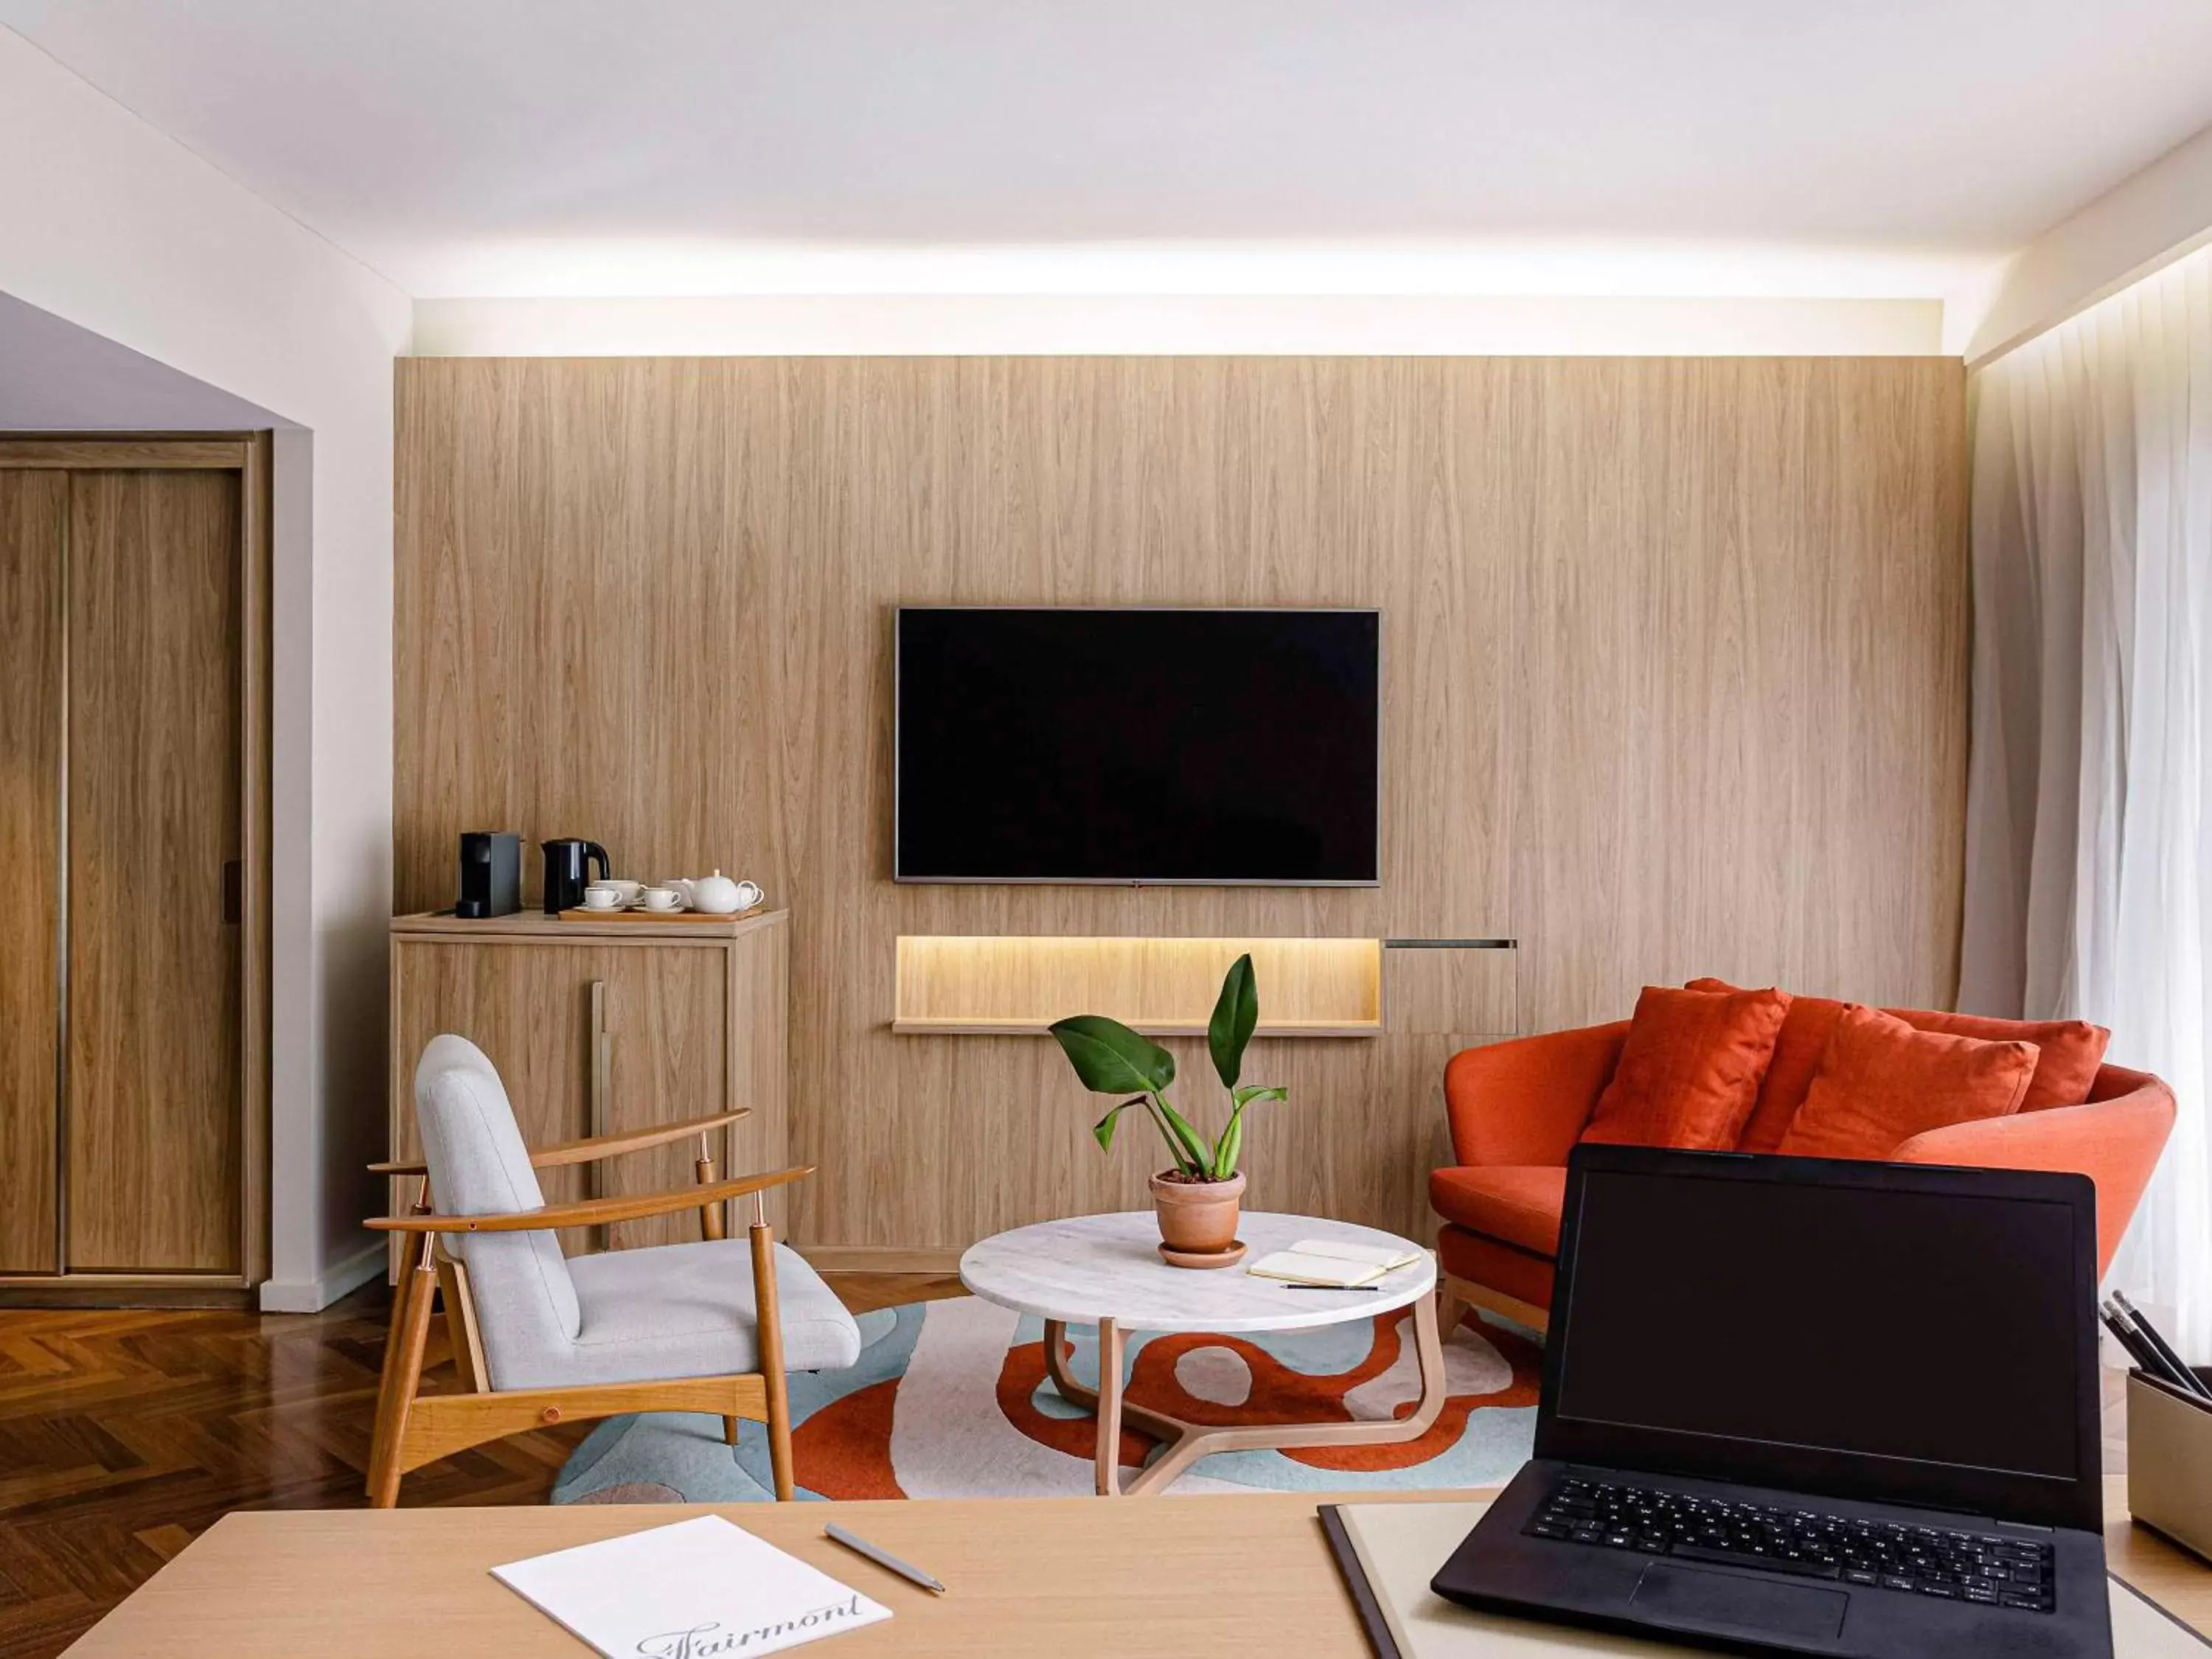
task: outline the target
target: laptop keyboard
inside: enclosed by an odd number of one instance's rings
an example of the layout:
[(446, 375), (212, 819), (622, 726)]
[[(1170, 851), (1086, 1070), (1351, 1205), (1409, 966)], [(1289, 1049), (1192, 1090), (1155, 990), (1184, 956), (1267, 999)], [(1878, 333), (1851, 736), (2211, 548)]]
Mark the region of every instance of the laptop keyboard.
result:
[(1523, 1529), (1525, 1535), (1840, 1582), (1848, 1584), (2044, 1613), (2053, 1609), (2054, 1559), (2051, 1545), (1997, 1534), (1872, 1521), (1805, 1510), (1717, 1499), (1655, 1486), (1570, 1478), (1557, 1482)]

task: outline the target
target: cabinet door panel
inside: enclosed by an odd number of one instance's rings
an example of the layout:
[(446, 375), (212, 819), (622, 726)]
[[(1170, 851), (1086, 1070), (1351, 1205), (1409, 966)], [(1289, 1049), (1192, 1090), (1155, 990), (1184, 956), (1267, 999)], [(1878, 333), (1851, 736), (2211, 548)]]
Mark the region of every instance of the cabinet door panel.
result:
[[(422, 1148), (413, 1112), (412, 1068), (429, 1039), (444, 1032), (463, 1036), (483, 1050), (501, 1075), (526, 1144), (534, 1149), (590, 1133), (591, 984), (605, 977), (608, 951), (580, 946), (398, 941), (394, 942), (398, 993), (392, 1014), (398, 1157), (418, 1158)], [(548, 1203), (587, 1196), (583, 1170), (574, 1166), (540, 1170), (539, 1183)], [(587, 1230), (570, 1229), (561, 1232), (562, 1249), (572, 1254), (593, 1248)]]
[(70, 484), (69, 619), (67, 1264), (70, 1269), (239, 1273), (241, 1267), (240, 930), (226, 919), (225, 864), (240, 856), (240, 483), (235, 473), (171, 471), (73, 473)]
[[(727, 953), (721, 949), (672, 945), (627, 947), (608, 952), (606, 1014), (610, 1064), (605, 1132), (622, 1133), (723, 1111), (727, 1091)], [(623, 1157), (602, 1166), (603, 1191), (611, 1195), (669, 1189), (695, 1182), (696, 1139)], [(691, 1241), (702, 1237), (698, 1212), (688, 1212), (622, 1224), (611, 1231), (617, 1249)], [(729, 1174), (728, 1136), (719, 1130), (710, 1139), (718, 1175)]]
[(57, 1062), (58, 991), (59, 799), (63, 673), (62, 570), (68, 492), (65, 473), (0, 471), (0, 866), (12, 884), (9, 902), (0, 908), (0, 1273), (57, 1272)]

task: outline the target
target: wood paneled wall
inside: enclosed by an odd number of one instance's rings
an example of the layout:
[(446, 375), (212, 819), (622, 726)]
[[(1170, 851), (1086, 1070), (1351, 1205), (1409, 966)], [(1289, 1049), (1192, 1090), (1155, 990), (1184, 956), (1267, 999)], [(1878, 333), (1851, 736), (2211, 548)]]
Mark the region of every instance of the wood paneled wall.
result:
[[(399, 909), (450, 903), (462, 829), (597, 837), (630, 875), (741, 871), (792, 908), (792, 1151), (822, 1169), (793, 1205), (798, 1238), (832, 1246), (939, 1247), (1052, 1213), (1142, 1202), (1140, 1138), (1103, 1158), (1083, 1130), (1097, 1111), (1046, 1040), (891, 1034), (895, 939), (903, 933), (1516, 938), (1515, 1018), (1530, 1031), (1625, 1013), (1639, 984), (1711, 972), (1888, 1002), (1945, 1004), (1953, 990), (1961, 872), (1966, 652), (1963, 372), (1953, 359), (408, 359), (398, 365), (396, 854)], [(890, 882), (892, 607), (944, 603), (1374, 605), (1384, 611), (1384, 882), (1375, 890), (900, 887)], [(1252, 1201), (1421, 1230), (1443, 1060), (1493, 1032), (1419, 1030), (1365, 1040), (1258, 1042), (1247, 1072), (1291, 1085), (1293, 1102), (1253, 1125)], [(1180, 1044), (1194, 1100), (1209, 1106), (1201, 1044)]]

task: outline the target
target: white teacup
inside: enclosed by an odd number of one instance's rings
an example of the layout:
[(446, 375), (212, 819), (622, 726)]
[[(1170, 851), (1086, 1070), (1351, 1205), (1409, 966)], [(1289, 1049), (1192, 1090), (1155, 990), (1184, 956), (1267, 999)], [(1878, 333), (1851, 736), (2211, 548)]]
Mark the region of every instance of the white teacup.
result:
[(611, 888), (619, 894), (621, 904), (624, 907), (636, 904), (645, 884), (635, 880), (611, 878), (591, 886)]
[(593, 910), (616, 911), (624, 908), (628, 902), (618, 884), (610, 882), (592, 884), (586, 886), (584, 895), (584, 908)]
[(659, 912), (674, 912), (684, 908), (684, 898), (681, 891), (673, 887), (655, 886), (642, 890), (641, 902), (646, 909)]

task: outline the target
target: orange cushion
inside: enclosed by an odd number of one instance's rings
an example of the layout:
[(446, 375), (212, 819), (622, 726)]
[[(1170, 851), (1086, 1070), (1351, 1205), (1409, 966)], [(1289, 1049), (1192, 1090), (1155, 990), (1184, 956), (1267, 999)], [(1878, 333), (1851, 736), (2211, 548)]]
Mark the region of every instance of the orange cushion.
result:
[[(1736, 1151), (1771, 1154), (1779, 1146), (1814, 1079), (1845, 1004), (1840, 1000), (1792, 994), (1753, 1110), (1737, 1141)], [(1711, 993), (1734, 992), (1741, 988), (1725, 981), (1708, 977), (1690, 981), (1686, 988)]]
[(1886, 1010), (1918, 1030), (1990, 1041), (2018, 1041), (2037, 1044), (2040, 1054), (2020, 1111), (2086, 1103), (2109, 1041), (2110, 1030), (2083, 1020), (2021, 1021), (1933, 1011), (1896, 1009)]
[(1582, 1141), (1709, 1150), (1733, 1150), (1753, 1109), (1790, 1000), (1778, 989), (1719, 993), (1646, 986), (1641, 992), (1617, 1067), (1581, 1137)]
[(1558, 1251), (1566, 1171), (1563, 1166), (1468, 1166), (1434, 1170), (1430, 1181), (1431, 1203), (1437, 1212), (1449, 1220), (1492, 1237), (1553, 1257)]
[(1851, 1004), (1844, 1009), (1810, 1090), (1778, 1151), (1785, 1155), (1881, 1160), (1916, 1134), (1949, 1125), (2007, 1115), (2019, 1109), (2039, 1057), (2036, 1044), (2022, 1042), (1992, 1042), (1917, 1030), (1892, 1014)]
[[(2083, 1020), (2022, 1021), (1911, 1008), (1884, 1008), (1885, 1012), (1918, 1030), (1994, 1041), (2026, 1041), (2038, 1045), (2041, 1054), (2021, 1111), (2086, 1103), (2110, 1039), (2108, 1030)], [(1759, 1153), (1775, 1150), (1804, 1097), (1844, 1003), (1835, 999), (1794, 995), (1756, 1106), (1738, 1148)], [(1686, 988), (1720, 993), (1740, 988), (1724, 980), (1708, 976), (1689, 981)]]

